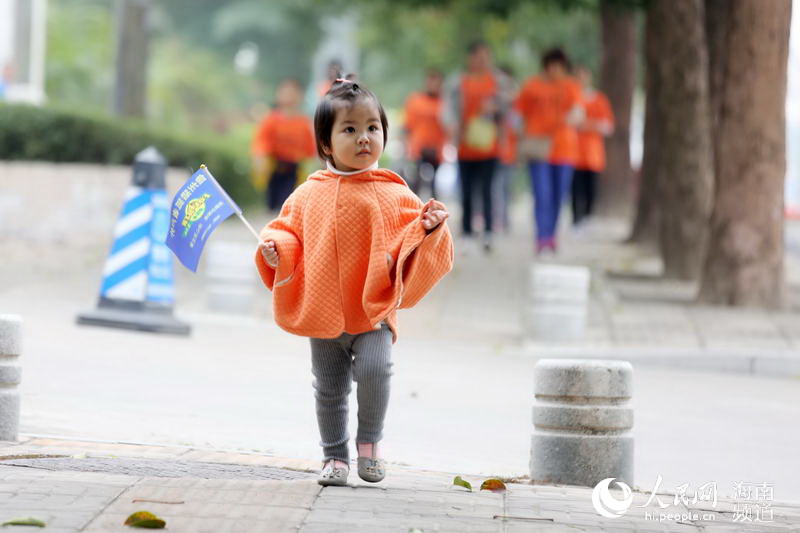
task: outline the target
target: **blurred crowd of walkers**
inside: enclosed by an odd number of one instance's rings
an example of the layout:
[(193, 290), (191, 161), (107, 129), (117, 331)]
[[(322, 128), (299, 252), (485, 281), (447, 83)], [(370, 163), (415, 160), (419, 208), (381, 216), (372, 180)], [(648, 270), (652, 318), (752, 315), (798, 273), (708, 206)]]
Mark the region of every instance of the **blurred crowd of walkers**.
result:
[[(477, 40), (467, 50), (466, 68), (447, 77), (438, 69), (428, 69), (422, 89), (409, 95), (404, 108), (403, 135), (406, 159), (411, 163), (403, 174), (412, 189), (424, 199), (437, 196), (436, 176), (450, 146), (455, 147), (462, 214), (461, 232), (468, 242), (476, 242), (479, 234), (485, 251), (491, 250), (493, 232), (508, 231), (513, 178), (519, 165), (523, 165), (529, 176), (534, 200), (533, 217), (536, 239), (534, 246), (537, 254), (551, 254), (557, 251), (557, 227), (561, 208), (571, 198), (573, 223), (580, 226), (592, 212), (596, 194), (598, 174), (605, 169), (604, 137), (613, 133), (614, 119), (608, 99), (593, 87), (590, 69), (582, 66), (574, 68), (564, 50), (553, 48), (542, 55), (540, 73), (518, 84), (510, 67), (495, 67), (489, 45)], [(303, 89), (297, 81), (285, 80), (277, 90), (274, 109), (263, 119), (252, 144), (256, 173), (269, 210), (278, 210), (306, 169), (298, 170), (304, 161), (314, 165), (314, 135), (310, 119), (302, 113)], [(333, 80), (343, 75), (339, 61), (331, 61), (324, 80), (313, 90), (315, 99), (326, 93)], [(484, 228), (480, 234), (474, 224), (480, 219)]]

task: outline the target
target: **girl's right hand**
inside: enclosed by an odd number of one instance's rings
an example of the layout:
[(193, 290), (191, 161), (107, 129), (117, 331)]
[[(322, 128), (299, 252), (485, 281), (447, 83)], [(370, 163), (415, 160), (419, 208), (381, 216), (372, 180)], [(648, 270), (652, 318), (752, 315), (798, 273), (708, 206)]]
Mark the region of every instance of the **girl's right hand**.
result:
[(267, 240), (259, 245), (259, 249), (265, 261), (269, 266), (276, 269), (279, 263), (279, 258), (275, 242), (271, 240)]

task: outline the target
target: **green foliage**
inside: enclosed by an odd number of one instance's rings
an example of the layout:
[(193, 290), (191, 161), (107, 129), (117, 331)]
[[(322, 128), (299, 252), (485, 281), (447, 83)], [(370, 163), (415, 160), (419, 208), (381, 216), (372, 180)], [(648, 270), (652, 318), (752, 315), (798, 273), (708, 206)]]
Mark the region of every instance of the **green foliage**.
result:
[(85, 0), (50, 0), (48, 4), (47, 35), (46, 85), (45, 89), (49, 99), (71, 107), (90, 110), (106, 110), (110, 104), (114, 78), (112, 66), (114, 53), (112, 11), (109, 1)]
[(254, 77), (268, 88), (265, 92), (271, 93), (278, 81), (286, 77), (295, 77), (303, 83), (308, 83), (311, 67), (311, 59), (321, 37), (320, 21), (324, 15), (332, 10), (324, 4), (311, 0), (282, 0), (266, 2), (262, 0), (157, 0), (156, 4), (162, 14), (156, 33), (158, 39), (176, 35), (193, 47), (211, 50), (230, 64), (239, 46), (245, 42), (255, 43), (259, 49), (259, 63)]
[[(507, 17), (521, 5), (534, 3), (546, 7), (556, 7), (564, 11), (585, 10), (597, 9), (603, 0), (479, 0), (473, 0), (474, 8), (478, 12)], [(435, 7), (446, 8), (450, 7), (460, 0), (393, 0), (395, 4), (404, 5), (412, 7)], [(643, 7), (647, 0), (604, 0), (610, 4), (614, 4), (627, 9), (635, 9)]]
[[(206, 2), (208, 9), (203, 9), (199, 0), (188, 3), (180, 0), (153, 2), (148, 73), (147, 120), (171, 131), (224, 131), (240, 122), (252, 123), (248, 108), (255, 102), (268, 101), (272, 92), (272, 84), (235, 72), (233, 56), (242, 39), (230, 35), (230, 46), (221, 46), (210, 29), (216, 18), (212, 14), (226, 6), (224, 2)], [(113, 93), (116, 39), (115, 2), (111, 0), (49, 0), (47, 24), (46, 92), (50, 101), (67, 108), (102, 113), (109, 111)], [(267, 50), (262, 50), (262, 59), (268, 62), (272, 56)], [(285, 60), (303, 63), (289, 53)], [(310, 55), (309, 51), (301, 49), (298, 53)], [(236, 26), (229, 25), (230, 31), (236, 31)]]
[(154, 43), (155, 52), (151, 58), (148, 94), (148, 118), (155, 123), (169, 125), (172, 130), (183, 131), (227, 130), (236, 121), (249, 120), (246, 111), (250, 104), (263, 98), (261, 86), (253, 80), (235, 72), (232, 62), (224, 62), (211, 48), (198, 48), (190, 46), (185, 40), (173, 36), (162, 38)]
[(555, 1), (523, 2), (510, 2), (507, 14), (487, 7), (492, 0), (428, 1), (407, 0), (402, 2), (370, 2), (358, 10), (363, 22), (360, 27), (360, 43), (363, 49), (361, 77), (381, 98), (387, 106), (400, 106), (408, 93), (421, 87), (426, 67), (437, 67), (449, 74), (464, 67), (467, 45), (476, 39), (484, 39), (494, 51), (496, 63), (510, 66), (519, 81), (539, 71), (540, 54), (552, 46), (562, 46), (574, 62), (596, 68), (599, 51), (599, 22), (596, 9), (576, 9), (565, 11)]
[(136, 153), (150, 145), (155, 146), (165, 157), (170, 165), (195, 170), (203, 162), (234, 199), (243, 204), (254, 202), (255, 194), (249, 180), (249, 162), (245, 153), (233, 150), (214, 139), (182, 137), (156, 130), (134, 121), (83, 114), (51, 108), (41, 108), (23, 105), (0, 105), (0, 160), (35, 160), (59, 162), (79, 162), (109, 164), (131, 164)]

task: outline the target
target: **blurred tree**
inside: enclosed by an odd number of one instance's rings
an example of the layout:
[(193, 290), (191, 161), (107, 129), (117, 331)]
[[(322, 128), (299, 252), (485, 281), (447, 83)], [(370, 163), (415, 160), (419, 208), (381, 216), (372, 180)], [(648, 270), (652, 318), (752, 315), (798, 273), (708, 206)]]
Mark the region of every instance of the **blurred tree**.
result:
[(153, 43), (154, 52), (150, 67), (149, 100), (148, 116), (158, 122), (171, 125), (175, 129), (198, 131), (214, 130), (218, 133), (226, 133), (236, 122), (248, 120), (246, 111), (252, 103), (263, 99), (263, 84), (251, 78), (238, 74), (231, 62), (225, 61), (211, 49), (193, 47), (186, 40), (174, 35), (162, 37)]
[(608, 96), (615, 116), (615, 130), (611, 137), (606, 139), (607, 167), (599, 181), (598, 208), (600, 212), (617, 212), (628, 207), (631, 199), (632, 171), (630, 157), (630, 128), (632, 101), (636, 80), (637, 39), (636, 12), (631, 5), (626, 5), (614, 0), (601, 0), (599, 8), (601, 25), (600, 89)]
[(305, 84), (309, 81), (312, 57), (321, 38), (320, 19), (334, 11), (335, 6), (315, 0), (287, 0), (266, 2), (258, 0), (155, 0), (159, 8), (160, 15), (157, 31), (158, 36), (179, 36), (194, 47), (213, 50), (232, 64), (236, 54), (244, 43), (254, 43), (258, 48), (258, 65), (253, 77), (263, 82), (271, 91), (284, 77), (293, 77)]
[[(250, 114), (255, 104), (269, 103), (276, 83), (284, 76), (295, 76), (303, 80), (308, 79), (311, 59), (319, 38), (318, 20), (331, 10), (315, 0), (269, 2), (209, 0), (150, 0), (148, 29), (150, 37), (146, 113), (148, 120), (160, 123), (173, 129), (229, 130), (241, 131), (240, 123), (254, 121)], [(117, 0), (49, 0), (47, 70), (47, 93), (51, 102), (96, 111), (112, 109), (114, 91), (115, 41), (114, 10)], [(260, 50), (258, 65), (253, 75), (235, 70), (234, 59), (243, 43), (255, 42)], [(250, 134), (243, 130), (240, 137), (245, 138)]]
[(681, 279), (698, 279), (705, 255), (712, 198), (713, 178), (708, 101), (708, 60), (705, 36), (702, 0), (652, 0), (649, 7), (658, 23), (647, 27), (654, 32), (657, 58), (653, 63), (659, 87), (655, 94), (655, 105), (659, 107), (656, 137), (660, 152), (657, 156), (660, 205), (660, 227), (659, 244), (666, 277)]
[(724, 81), (724, 52), (727, 29), (729, 22), (728, 18), (730, 13), (730, 0), (705, 0), (705, 26), (709, 60), (709, 103), (711, 114), (711, 121), (712, 131), (716, 131), (719, 122), (721, 97)]
[[(485, 39), (494, 52), (496, 63), (511, 66), (520, 80), (539, 71), (539, 54), (553, 46), (563, 46), (574, 62), (595, 69), (598, 59), (599, 23), (596, 10), (597, 0), (540, 0), (536, 2), (481, 0), (412, 0), (380, 1), (360, 2), (358, 12), (361, 19), (360, 44), (365, 52), (362, 58), (360, 77), (380, 94), (383, 101), (390, 106), (400, 106), (408, 93), (420, 87), (426, 67), (437, 67), (447, 73), (463, 69), (467, 45), (475, 39)], [(565, 6), (588, 8), (564, 10)]]
[[(727, 16), (711, 21), (712, 69), (721, 80), (711, 83), (719, 91), (711, 98), (717, 113), (715, 143), (716, 188), (708, 255), (705, 263), (701, 285), (700, 300), (706, 303), (776, 307), (782, 304), (784, 242), (783, 238), (784, 180), (786, 167), (785, 152), (785, 108), (788, 50), (791, 4), (789, 0), (732, 0), (725, 3), (728, 10)], [(714, 1), (710, 6), (712, 11), (719, 7)]]
[(113, 103), (113, 112), (118, 115), (143, 118), (145, 114), (147, 87), (147, 77), (149, 49), (148, 13), (150, 6), (149, 0), (116, 0), (115, 13), (116, 56), (115, 61), (115, 79)]
[(647, 10), (645, 34), (645, 85), (646, 101), (644, 135), (644, 153), (638, 183), (637, 203), (633, 227), (629, 242), (653, 246), (658, 246), (660, 213), (659, 173), (661, 166), (658, 159), (661, 154), (658, 136), (661, 120), (659, 113), (663, 110), (658, 106), (659, 98), (658, 91), (662, 83), (659, 78), (660, 70), (658, 66), (661, 56), (659, 29), (662, 23), (655, 10)]
[(46, 91), (49, 101), (59, 103), (71, 108), (106, 111), (110, 104), (110, 96), (113, 84), (113, 49), (110, 45), (113, 39), (112, 21), (108, 0), (51, 0), (48, 4), (46, 67)]

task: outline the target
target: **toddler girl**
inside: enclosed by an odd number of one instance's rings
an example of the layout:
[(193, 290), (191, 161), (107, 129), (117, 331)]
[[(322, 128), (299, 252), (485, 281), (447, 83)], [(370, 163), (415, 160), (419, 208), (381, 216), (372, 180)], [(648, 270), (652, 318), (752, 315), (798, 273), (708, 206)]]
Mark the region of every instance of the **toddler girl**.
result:
[(377, 451), (388, 403), (391, 371), (391, 347), (398, 337), (396, 309), (412, 307), (453, 267), (453, 244), (446, 220), (449, 214), (443, 204), (432, 199), (424, 205), (395, 172), (377, 167), (387, 138), (388, 124), (384, 110), (374, 94), (360, 84), (338, 78), (317, 106), (314, 122), (317, 149), (328, 169), (315, 172), (285, 201), (279, 216), (263, 229), (256, 264), (264, 283), (273, 293), (275, 323), (288, 332), (310, 338), (317, 416), (325, 462), (318, 482), (322, 485), (345, 485), (349, 471), (348, 397), (353, 379), (357, 384), (358, 414), (357, 446), (359, 475), (364, 481), (377, 482), (385, 477), (385, 463)]

